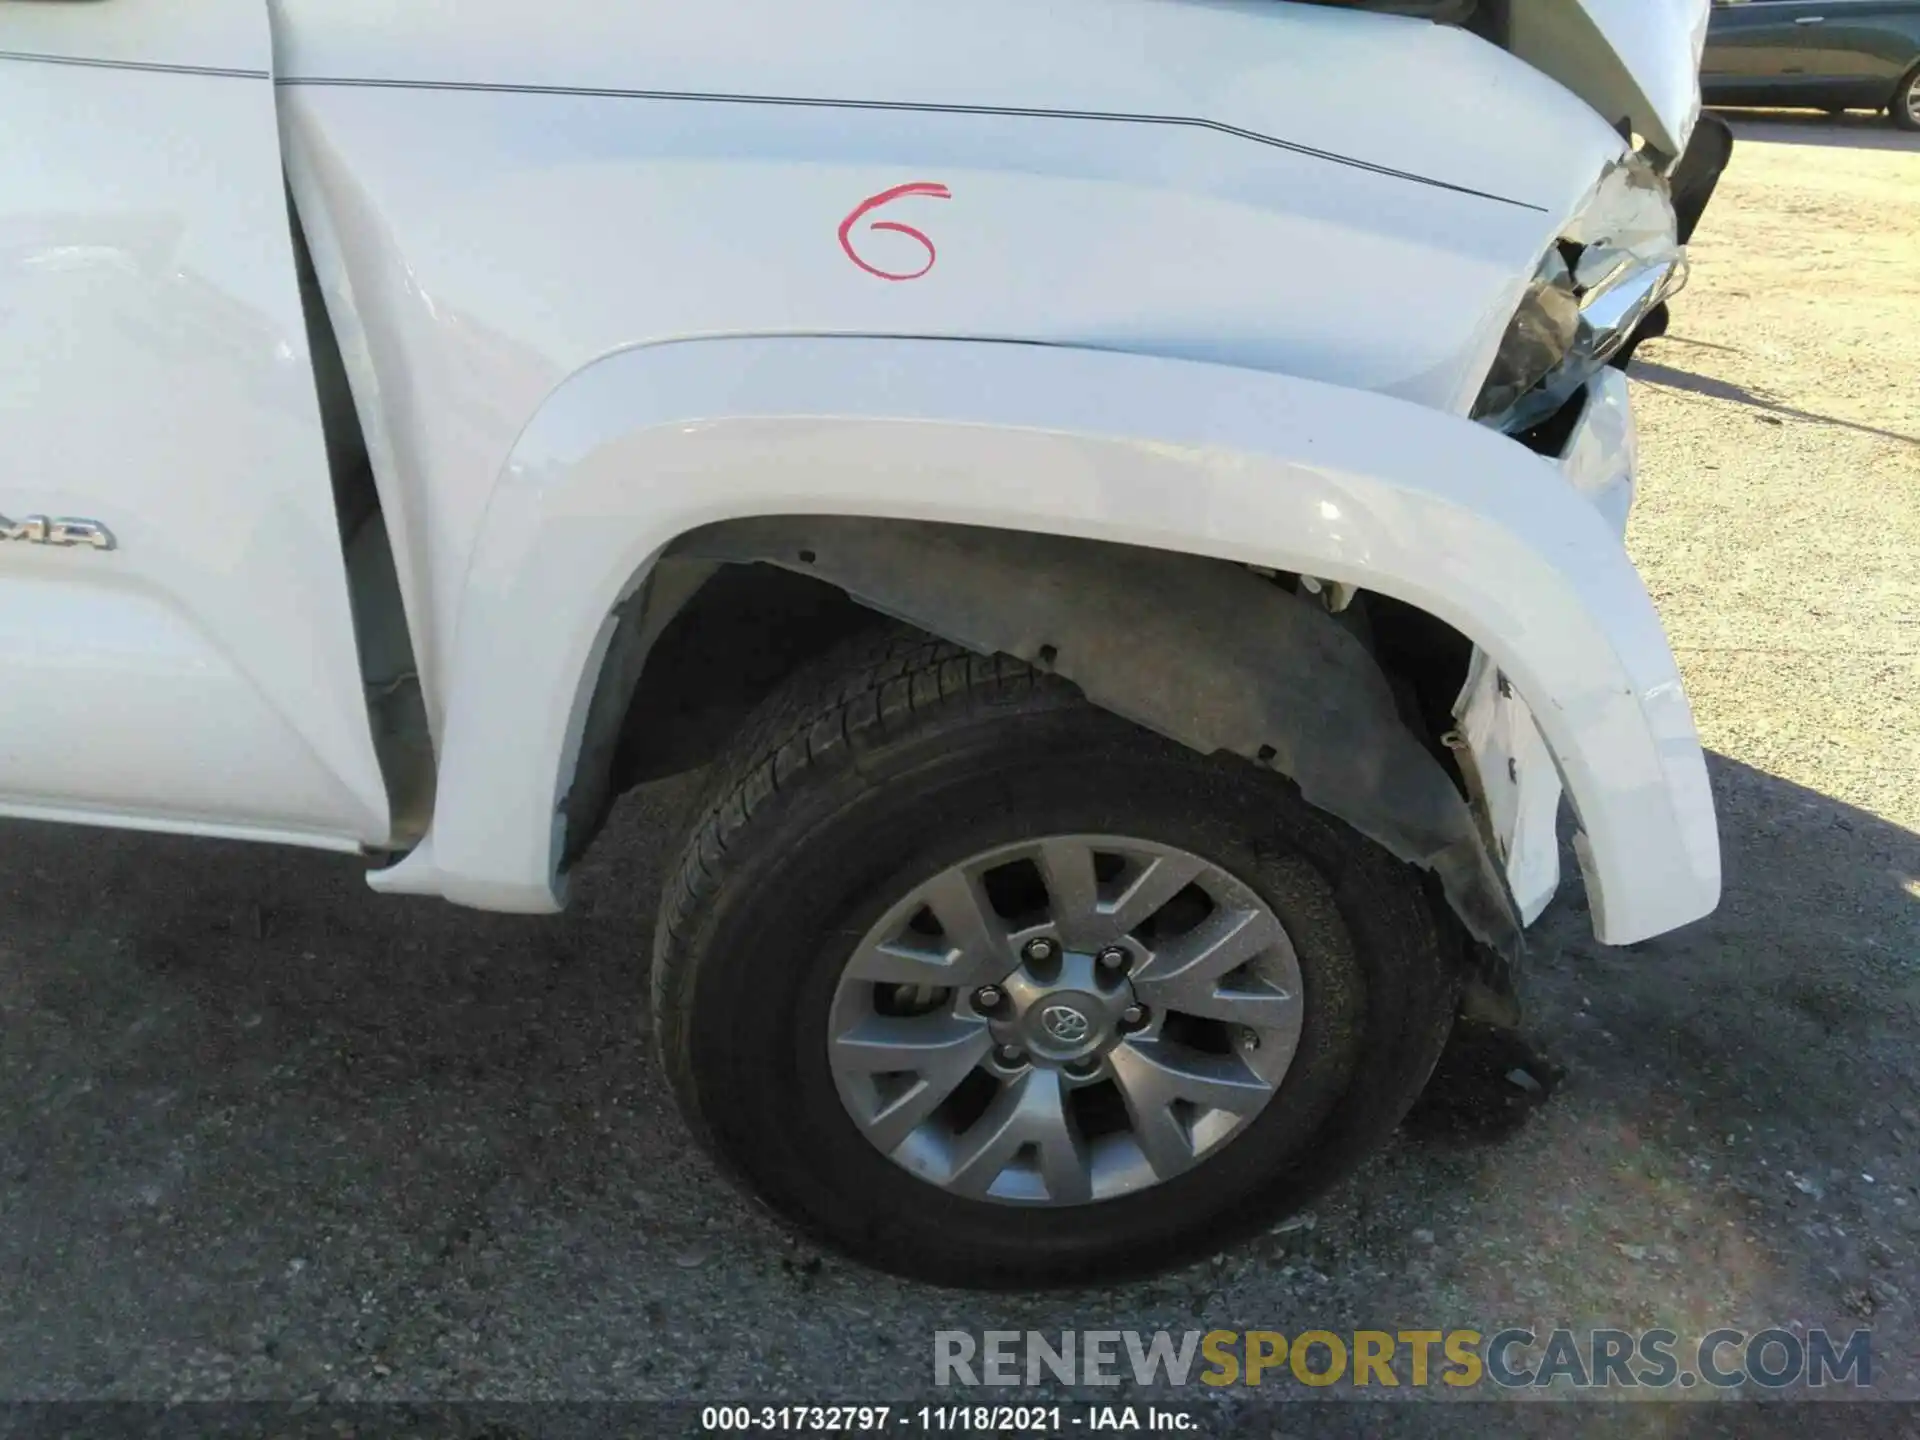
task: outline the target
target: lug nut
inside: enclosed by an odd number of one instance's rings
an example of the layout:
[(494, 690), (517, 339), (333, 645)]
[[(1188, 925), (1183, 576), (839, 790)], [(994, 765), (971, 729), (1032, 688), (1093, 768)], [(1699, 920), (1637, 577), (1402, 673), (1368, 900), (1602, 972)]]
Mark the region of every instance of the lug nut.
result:
[(1127, 1006), (1120, 1014), (1119, 1019), (1121, 1027), (1128, 1030), (1138, 1029), (1147, 1022), (1149, 1013), (1145, 1006), (1137, 1004)]
[(1006, 1044), (998, 1047), (996, 1051), (996, 1057), (1003, 1066), (1012, 1067), (1022, 1064), (1025, 1059), (1024, 1053), (1016, 1045)]
[(1005, 998), (1004, 992), (997, 986), (987, 985), (976, 990), (972, 997), (972, 1003), (975, 1009), (983, 1013), (993, 1012), (1001, 1006)]
[(1114, 946), (1101, 951), (1097, 957), (1097, 964), (1104, 970), (1123, 974), (1129, 964), (1130, 958), (1128, 952), (1120, 947)]
[(1023, 953), (1027, 960), (1035, 962), (1045, 962), (1054, 958), (1057, 952), (1057, 947), (1053, 941), (1046, 937), (1036, 937), (1025, 946)]
[(1065, 1067), (1068, 1074), (1078, 1078), (1087, 1078), (1097, 1074), (1100, 1068), (1100, 1061), (1096, 1058), (1088, 1058), (1072, 1062)]

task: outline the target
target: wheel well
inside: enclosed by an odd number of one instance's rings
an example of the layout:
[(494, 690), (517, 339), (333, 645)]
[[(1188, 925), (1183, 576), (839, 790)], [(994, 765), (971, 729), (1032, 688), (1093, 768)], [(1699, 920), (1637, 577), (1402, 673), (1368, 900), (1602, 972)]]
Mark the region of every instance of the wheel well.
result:
[(612, 760), (616, 793), (646, 781), (696, 768), (708, 762), (756, 705), (802, 663), (883, 618), (838, 587), (817, 578), (758, 562), (721, 564), (665, 626), (651, 650), (625, 716)]
[(638, 784), (698, 768), (713, 758), (757, 704), (802, 663), (883, 617), (835, 584), (768, 563), (720, 563), (668, 554), (655, 562), (642, 586), (616, 609), (584, 721), (578, 755), (560, 810), (566, 824), (560, 864), (570, 866), (590, 847), (618, 796)]
[(1425, 871), (1476, 944), (1462, 947), (1475, 1009), (1509, 1024), (1518, 1018), (1515, 972), (1525, 947), (1518, 914), (1444, 736), (1473, 651), (1469, 639), (1419, 608), (1363, 592), (1336, 614), (1299, 577), (1202, 557), (1087, 540), (950, 525), (844, 517), (759, 517), (696, 530), (670, 547), (613, 615), (563, 814), (563, 866), (579, 858), (602, 825), (616, 795), (634, 784), (699, 766), (715, 756), (759, 702), (804, 661), (889, 616), (981, 654), (1006, 653), (1076, 683), (1090, 701), (1204, 753), (1227, 751), (1292, 778), (1304, 798)]
[(1404, 720), (1447, 769), (1464, 796), (1467, 792), (1458, 772), (1456, 753), (1442, 740), (1454, 727), (1453, 707), (1466, 681), (1474, 648), (1472, 641), (1445, 621), (1404, 601), (1367, 591), (1355, 599), (1366, 617), (1369, 647), (1384, 674), (1394, 686)]
[(1472, 650), (1467, 639), (1419, 609), (1369, 595), (1333, 614), (1293, 576), (1185, 554), (1025, 532), (853, 517), (762, 517), (706, 527), (671, 545), (614, 615), (565, 800), (563, 865), (581, 855), (622, 789), (711, 759), (756, 704), (804, 660), (887, 615), (981, 654), (1006, 653), (1074, 682), (1092, 702), (1204, 753), (1226, 751), (1290, 777), (1308, 800), (1432, 875), (1466, 928), (1504, 967), (1525, 949), (1517, 912), (1449, 754), (1441, 744)]
[[(755, 707), (798, 667), (859, 631), (889, 618), (827, 580), (762, 561), (720, 564), (701, 577), (653, 638), (604, 758), (609, 770), (608, 801), (639, 784), (699, 768), (711, 760)], [(1441, 740), (1453, 724), (1452, 707), (1468, 672), (1473, 642), (1436, 616), (1393, 598), (1365, 591), (1356, 597), (1346, 625), (1370, 650), (1394, 688), (1403, 719), (1456, 778), (1453, 753)], [(1298, 575), (1273, 571), (1270, 581), (1289, 593), (1299, 593)], [(591, 837), (585, 835), (568, 849), (574, 859)]]

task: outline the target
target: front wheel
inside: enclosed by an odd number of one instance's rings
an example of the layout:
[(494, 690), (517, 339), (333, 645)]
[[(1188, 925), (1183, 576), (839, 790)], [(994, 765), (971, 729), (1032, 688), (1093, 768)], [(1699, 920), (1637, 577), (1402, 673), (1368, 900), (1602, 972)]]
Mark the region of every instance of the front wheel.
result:
[(1451, 1025), (1456, 983), (1418, 876), (1269, 774), (1233, 759), (1200, 757), (1088, 705), (1071, 686), (1006, 658), (984, 659), (913, 633), (887, 631), (804, 673), (766, 704), (727, 757), (661, 913), (655, 948), (655, 1019), (668, 1072), (696, 1133), (727, 1167), (781, 1213), (837, 1247), (889, 1270), (950, 1285), (1026, 1286), (1129, 1275), (1216, 1249), (1298, 1205), (1348, 1170), (1397, 1124), (1429, 1074)]

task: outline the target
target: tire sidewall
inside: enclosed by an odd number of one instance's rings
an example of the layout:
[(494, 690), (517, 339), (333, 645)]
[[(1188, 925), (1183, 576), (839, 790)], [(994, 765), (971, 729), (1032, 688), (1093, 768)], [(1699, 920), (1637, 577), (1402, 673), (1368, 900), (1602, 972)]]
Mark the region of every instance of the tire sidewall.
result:
[(1920, 120), (1916, 120), (1912, 109), (1915, 92), (1920, 89), (1920, 66), (1916, 66), (1901, 81), (1888, 108), (1889, 118), (1895, 127), (1910, 132), (1920, 131)]

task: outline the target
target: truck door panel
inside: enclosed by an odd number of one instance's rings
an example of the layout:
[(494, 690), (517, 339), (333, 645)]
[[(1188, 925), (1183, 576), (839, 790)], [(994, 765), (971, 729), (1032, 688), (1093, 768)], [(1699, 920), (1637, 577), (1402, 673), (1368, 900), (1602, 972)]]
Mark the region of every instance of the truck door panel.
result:
[[(0, 813), (354, 846), (387, 838), (389, 811), (368, 724), (280, 169), (267, 18), (261, 0), (94, 0), (94, 4), (0, 4), (0, 451), (0, 694)], [(33, 517), (93, 521), (112, 546), (43, 544)]]
[(1716, 98), (1731, 104), (1787, 104), (1816, 81), (1814, 66), (1815, 38), (1810, 32), (1817, 30), (1823, 7), (1814, 0), (1737, 0), (1716, 7), (1703, 73)]
[(1890, 0), (1836, 0), (1824, 5), (1807, 5), (1805, 18), (1818, 20), (1807, 26), (1808, 68), (1821, 76), (1824, 85), (1859, 105), (1882, 105), (1920, 50), (1920, 8)]

